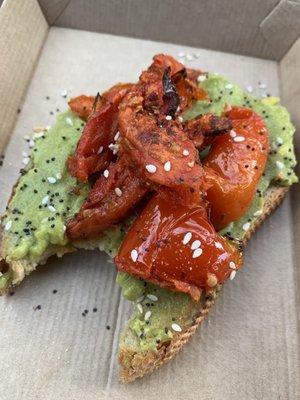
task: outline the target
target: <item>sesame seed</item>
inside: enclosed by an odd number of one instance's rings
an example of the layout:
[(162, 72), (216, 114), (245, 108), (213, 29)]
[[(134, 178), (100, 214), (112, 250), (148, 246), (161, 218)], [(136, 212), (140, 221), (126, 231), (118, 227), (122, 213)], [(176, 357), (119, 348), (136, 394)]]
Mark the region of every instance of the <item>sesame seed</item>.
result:
[(42, 199), (41, 203), (44, 205), (48, 203), (49, 201), (49, 196), (47, 195)]
[(146, 322), (147, 321), (150, 319), (151, 315), (151, 311), (150, 310), (146, 311), (144, 318)]
[(221, 243), (219, 242), (215, 242), (215, 247), (219, 249), (223, 249), (223, 247)]
[(136, 262), (138, 257), (138, 253), (136, 249), (133, 249), (131, 252), (131, 258), (133, 262)]
[(118, 186), (116, 189), (115, 187), (115, 192), (118, 197), (122, 196), (122, 192), (120, 188)]
[(195, 242), (194, 240), (191, 246), (191, 250), (195, 250), (197, 249), (201, 246), (201, 242), (199, 240), (195, 240)]
[(118, 153), (119, 149), (119, 145), (117, 144), (113, 144), (113, 143), (108, 146), (111, 151), (112, 149), (112, 151), (114, 155)]
[(244, 223), (242, 227), (244, 231), (246, 231), (250, 228), (250, 224), (251, 223), (247, 222), (245, 224)]
[(138, 302), (142, 302), (144, 300), (144, 296), (141, 296), (137, 299), (135, 300)]
[(172, 118), (170, 115), (168, 115), (164, 118), (169, 121), (173, 119)]
[(186, 156), (190, 155), (189, 154), (189, 151), (186, 149), (183, 150), (183, 155)]
[(22, 151), (22, 156), (24, 157), (28, 157), (28, 153), (24, 151)]
[(230, 268), (235, 270), (236, 268), (236, 264), (232, 261), (230, 261), (229, 266)]
[(137, 304), (137, 307), (140, 313), (142, 314), (143, 312), (143, 308), (141, 304)]
[(61, 90), (60, 95), (65, 98), (65, 96), (66, 98), (68, 93), (67, 90), (63, 89), (65, 90)]
[(56, 211), (55, 207), (51, 205), (48, 206), (49, 211), (54, 212)]
[(233, 130), (230, 131), (230, 136), (233, 138), (235, 138), (237, 135), (235, 131)]
[(4, 229), (6, 230), (4, 231), (9, 231), (10, 230), (12, 225), (12, 221), (10, 219), (5, 225)]
[(233, 85), (229, 83), (225, 85), (225, 88), (231, 90), (233, 87)]
[(74, 125), (72, 119), (68, 117), (66, 119), (66, 123), (71, 126), (73, 126)]
[(280, 161), (276, 161), (276, 165), (278, 169), (283, 169), (284, 168), (284, 164)]
[(155, 173), (157, 169), (155, 165), (151, 164), (147, 164), (149, 165), (145, 165), (147, 166), (145, 167), (148, 172), (151, 173)]
[(204, 74), (200, 75), (199, 75), (197, 79), (198, 82), (202, 82), (206, 80), (206, 75)]
[(243, 136), (237, 136), (233, 138), (234, 142), (243, 142), (245, 139), (245, 137)]
[(100, 146), (99, 150), (98, 150), (97, 154), (101, 154), (103, 150), (103, 146)]
[(38, 139), (44, 136), (44, 128), (34, 128), (37, 129), (43, 129), (42, 131), (38, 131), (32, 136), (37, 139)]
[(177, 332), (181, 332), (182, 330), (182, 328), (178, 325), (179, 324), (173, 323), (171, 326), (174, 331)]
[(276, 142), (279, 144), (283, 144), (283, 139), (280, 137), (276, 137)]
[(120, 132), (119, 131), (115, 134), (114, 139), (116, 142), (118, 140), (120, 136)]
[(23, 136), (24, 140), (29, 141), (30, 139), (31, 138), (27, 135), (25, 135)]
[(62, 178), (62, 175), (59, 171), (56, 175), (56, 179), (59, 180)]
[(188, 53), (187, 55), (186, 53), (186, 58), (188, 61), (192, 61), (194, 59), (193, 55), (192, 55)]
[(236, 274), (236, 270), (232, 270), (230, 274), (230, 280), (233, 280), (235, 278)]
[(109, 174), (109, 172), (106, 168), (106, 170), (104, 170), (103, 175), (105, 178), (108, 178)]
[(158, 299), (158, 297), (152, 294), (147, 294), (147, 296), (146, 296), (149, 300), (153, 301), (157, 301)]
[(171, 170), (171, 165), (170, 161), (167, 161), (164, 165), (164, 169), (167, 173), (168, 172)]
[(29, 142), (29, 148), (33, 148), (35, 145), (35, 143), (33, 139), (30, 139)]
[(250, 93), (254, 92), (253, 91), (253, 87), (250, 85), (249, 84), (246, 88), (246, 90)]
[(52, 184), (56, 183), (56, 178), (52, 177), (47, 177), (48, 182)]
[(203, 251), (201, 248), (196, 248), (198, 249), (195, 249), (193, 253), (192, 258), (198, 258), (200, 255), (201, 257), (201, 255)]
[(180, 115), (178, 118), (179, 122), (183, 122), (183, 119)]
[(30, 159), (29, 157), (26, 157), (22, 159), (22, 161), (23, 165), (27, 165), (29, 163)]
[(191, 232), (187, 232), (184, 237), (182, 243), (183, 241), (184, 246), (185, 245), (190, 241), (192, 237), (192, 233)]
[(258, 216), (262, 215), (262, 210), (259, 210), (257, 211), (252, 215), (257, 216)]

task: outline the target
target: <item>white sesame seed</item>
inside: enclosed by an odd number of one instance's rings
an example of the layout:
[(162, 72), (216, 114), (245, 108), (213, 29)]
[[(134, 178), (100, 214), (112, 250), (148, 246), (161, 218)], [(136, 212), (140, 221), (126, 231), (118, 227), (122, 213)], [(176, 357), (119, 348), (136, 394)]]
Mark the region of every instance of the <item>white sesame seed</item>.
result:
[(28, 157), (26, 157), (22, 159), (22, 163), (25, 165), (27, 165), (30, 160), (30, 158)]
[(181, 332), (182, 330), (182, 329), (178, 324), (174, 323), (173, 322), (171, 326), (172, 328), (175, 332)]
[(54, 212), (56, 211), (55, 207), (54, 207), (51, 205), (48, 206), (49, 211)]
[(113, 143), (108, 146), (110, 150), (112, 150), (114, 155), (118, 153), (119, 149), (119, 145), (117, 144), (113, 144)]
[(187, 232), (184, 237), (182, 243), (183, 241), (184, 246), (185, 245), (190, 241), (192, 237), (192, 233), (191, 232)]
[(62, 178), (62, 175), (59, 171), (56, 175), (56, 179), (59, 180)]
[(133, 249), (131, 252), (131, 258), (133, 262), (136, 262), (138, 257), (138, 253), (136, 249)]
[(191, 246), (191, 250), (195, 250), (197, 249), (201, 246), (201, 242), (199, 240), (195, 240), (195, 242), (194, 240)]
[(245, 137), (243, 136), (237, 136), (233, 138), (234, 142), (243, 142), (245, 139)]
[(266, 89), (267, 87), (268, 86), (264, 83), (259, 82), (258, 87), (262, 89)]
[(253, 91), (253, 87), (251, 85), (247, 85), (246, 90), (250, 93), (254, 92)]
[(152, 294), (147, 294), (147, 296), (146, 297), (150, 300), (156, 302), (154, 301), (158, 301), (158, 297)]
[(164, 169), (167, 173), (168, 172), (171, 170), (171, 165), (170, 161), (167, 161), (164, 165)]
[(60, 95), (63, 97), (67, 97), (68, 92), (66, 91), (68, 90), (63, 89), (65, 90), (61, 90)]
[(5, 231), (9, 231), (10, 230), (12, 225), (12, 221), (10, 220), (6, 222), (5, 227), (4, 226)]
[(147, 164), (149, 165), (145, 165), (147, 166), (145, 167), (148, 172), (151, 173), (155, 173), (157, 169), (155, 165), (151, 164)]
[(29, 141), (30, 139), (31, 138), (27, 135), (25, 135), (23, 136), (24, 140)]
[(67, 231), (66, 230), (66, 226), (64, 224), (62, 228), (63, 232)]
[(183, 119), (180, 115), (178, 118), (179, 122), (183, 122)]
[(230, 261), (229, 266), (230, 268), (235, 270), (236, 268), (236, 264), (232, 261)]
[(276, 165), (278, 169), (283, 169), (284, 168), (284, 164), (280, 161), (276, 161)]
[(98, 150), (97, 154), (101, 154), (103, 150), (103, 146), (100, 146), (99, 150)]
[(232, 270), (230, 274), (230, 280), (233, 280), (235, 278), (236, 274), (236, 270)]
[(140, 302), (144, 300), (144, 296), (140, 296), (137, 300), (136, 298), (136, 302)]
[(121, 197), (122, 196), (122, 192), (120, 188), (116, 187), (118, 188), (115, 188), (115, 192), (118, 197)]
[(259, 210), (257, 211), (252, 215), (257, 216), (263, 215), (262, 214), (263, 211), (262, 210)]
[(47, 195), (42, 199), (41, 203), (44, 205), (48, 203), (49, 201), (49, 196)]
[(68, 117), (66, 119), (66, 123), (71, 126), (73, 126), (74, 125), (72, 119)]
[(282, 143), (283, 145), (283, 139), (280, 137), (276, 137), (276, 142), (281, 145)]
[(32, 136), (36, 139), (38, 139), (44, 136), (44, 131), (36, 133)]
[(170, 115), (168, 115), (164, 118), (169, 121), (173, 119), (172, 118)]
[(234, 86), (230, 83), (229, 83), (225, 85), (225, 88), (229, 90), (231, 90), (233, 87)]
[(236, 132), (232, 129), (230, 132), (230, 136), (233, 138), (235, 138), (237, 136)]
[(193, 162), (195, 161), (190, 161), (192, 162), (188, 162), (187, 164), (189, 168), (193, 168), (195, 163)]
[(186, 156), (190, 155), (189, 154), (189, 151), (186, 149), (183, 150), (183, 155)]
[(250, 228), (250, 224), (251, 223), (247, 222), (245, 224), (244, 223), (242, 227), (244, 231), (246, 231)]
[(140, 313), (142, 314), (143, 312), (143, 308), (141, 304), (137, 304), (137, 307)]
[(106, 170), (104, 170), (103, 175), (106, 179), (107, 178), (109, 177), (109, 172), (106, 168)]
[(221, 243), (219, 242), (215, 242), (215, 247), (219, 249), (223, 249), (223, 247)]
[(193, 55), (188, 53), (186, 56), (186, 59), (189, 61), (193, 61), (194, 59)]
[(114, 139), (116, 142), (118, 140), (120, 136), (120, 132), (119, 131), (115, 134)]
[(52, 184), (56, 183), (56, 178), (52, 177), (47, 177), (48, 182)]
[(202, 74), (203, 75), (199, 75), (197, 79), (198, 82), (202, 82), (206, 80), (206, 75)]
[(201, 257), (201, 255), (203, 251), (201, 248), (196, 248), (198, 249), (194, 250), (192, 257), (193, 258), (198, 258), (200, 255)]
[(29, 142), (29, 148), (33, 148), (35, 145), (35, 143), (33, 139), (30, 139)]
[(28, 153), (24, 151), (22, 151), (22, 156), (24, 157), (28, 157)]
[(150, 310), (146, 311), (144, 318), (146, 322), (147, 321), (150, 319), (151, 315), (151, 311)]

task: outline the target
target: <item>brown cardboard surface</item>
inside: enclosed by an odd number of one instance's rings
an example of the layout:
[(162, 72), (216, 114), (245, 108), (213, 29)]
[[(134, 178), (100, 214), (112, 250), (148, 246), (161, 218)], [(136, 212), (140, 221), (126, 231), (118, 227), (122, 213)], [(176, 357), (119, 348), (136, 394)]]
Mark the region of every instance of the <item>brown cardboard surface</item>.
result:
[(215, 0), (211, 1), (183, 0), (120, 0), (56, 0), (52, 1), (38, 0), (50, 24), (66, 27), (122, 35), (189, 45), (259, 57), (279, 60), (288, 50), (299, 35), (299, 14), (300, 6), (298, 1), (286, 0), (253, 0), (245, 2), (238, 0)]
[[(253, 238), (246, 250), (246, 265), (233, 282), (227, 284), (215, 307), (199, 331), (179, 355), (159, 371), (130, 385), (122, 385), (118, 382), (116, 354), (119, 334), (130, 314), (130, 304), (121, 297), (119, 289), (114, 283), (115, 273), (113, 265), (100, 252), (82, 252), (51, 260), (26, 280), (13, 296), (0, 300), (0, 398), (5, 400), (110, 399), (193, 399), (210, 400), (297, 399), (300, 395), (299, 368), (299, 341), (296, 308), (293, 249), (292, 215), (288, 198), (279, 209), (263, 226)], [(141, 69), (148, 65), (154, 53), (167, 52), (176, 56), (180, 50), (199, 54), (199, 58), (187, 65), (224, 74), (244, 86), (251, 84), (259, 94), (258, 81), (266, 83), (268, 92), (278, 96), (278, 70), (275, 62), (199, 49), (68, 29), (51, 28), (6, 152), (5, 164), (0, 171), (1, 208), (2, 211), (21, 165), (22, 153), (26, 146), (22, 139), (34, 126), (52, 124), (55, 118), (49, 111), (64, 110), (67, 101), (60, 96), (60, 90), (67, 89), (70, 96), (104, 90), (117, 81), (131, 81), (136, 79)], [(84, 309), (90, 310), (85, 318), (81, 314)], [(32, 310), (38, 303), (42, 306), (41, 310)], [(97, 313), (92, 312), (93, 307), (97, 307)]]
[(20, 1), (8, 1), (4, 3), (0, 9), (0, 128), (1, 132), (0, 139), (0, 153), (3, 150), (8, 139), (14, 124), (18, 110), (22, 101), (37, 59), (48, 29), (48, 26), (39, 6), (35, 0), (27, 0), (26, 2)]

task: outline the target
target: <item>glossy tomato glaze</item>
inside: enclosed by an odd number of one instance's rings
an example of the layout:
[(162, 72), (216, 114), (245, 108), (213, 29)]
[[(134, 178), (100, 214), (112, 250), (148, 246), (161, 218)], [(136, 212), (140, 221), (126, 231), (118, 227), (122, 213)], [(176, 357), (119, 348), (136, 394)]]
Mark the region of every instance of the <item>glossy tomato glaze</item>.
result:
[(225, 114), (231, 120), (233, 129), (229, 132), (219, 136), (215, 139), (208, 155), (203, 162), (206, 180), (208, 184), (207, 197), (211, 207), (210, 219), (217, 230), (220, 230), (231, 222), (239, 219), (246, 213), (252, 201), (255, 194), (258, 182), (264, 171), (268, 155), (269, 145), (269, 134), (262, 118), (250, 109), (237, 107), (234, 107)]
[(206, 210), (204, 204), (194, 207), (185, 207), (166, 200), (158, 195), (152, 198), (127, 234), (115, 259), (116, 264), (119, 271), (125, 271), (135, 276), (165, 287), (178, 291), (189, 293), (193, 299), (199, 300), (202, 289), (210, 290), (218, 284), (223, 282), (229, 277), (234, 277), (236, 269), (241, 265), (241, 255), (235, 247), (231, 245), (228, 241), (217, 233), (207, 217)]

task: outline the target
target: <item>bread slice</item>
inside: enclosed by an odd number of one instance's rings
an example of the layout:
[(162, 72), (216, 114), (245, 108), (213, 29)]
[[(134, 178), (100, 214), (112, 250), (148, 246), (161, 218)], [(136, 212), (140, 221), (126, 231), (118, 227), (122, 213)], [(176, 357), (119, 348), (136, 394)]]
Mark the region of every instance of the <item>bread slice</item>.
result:
[[(191, 324), (185, 327), (182, 332), (176, 333), (169, 342), (165, 342), (159, 345), (156, 350), (149, 350), (145, 352), (139, 351), (136, 345), (136, 338), (128, 324), (123, 333), (120, 342), (119, 360), (120, 368), (120, 380), (127, 383), (131, 382), (138, 378), (142, 377), (146, 374), (150, 373), (157, 369), (176, 355), (195, 332), (198, 327), (213, 306), (221, 287), (220, 286), (199, 302), (199, 309), (196, 315), (190, 315)], [(242, 241), (245, 245), (254, 232), (262, 223), (277, 207), (281, 202), (289, 189), (288, 187), (272, 186), (267, 190), (265, 202), (262, 215), (258, 218), (253, 226), (245, 234)]]

